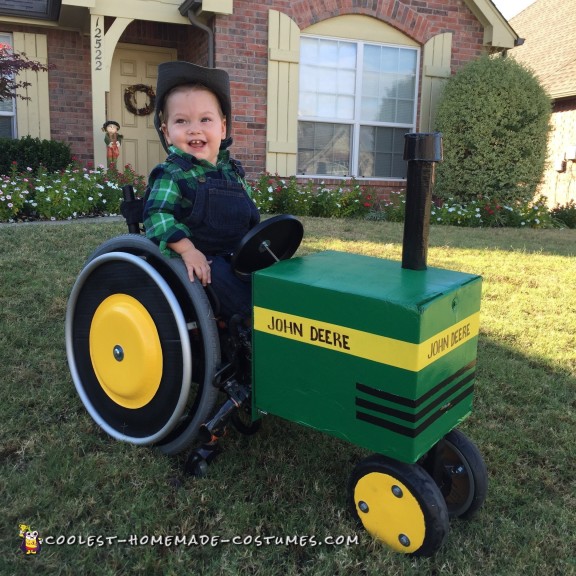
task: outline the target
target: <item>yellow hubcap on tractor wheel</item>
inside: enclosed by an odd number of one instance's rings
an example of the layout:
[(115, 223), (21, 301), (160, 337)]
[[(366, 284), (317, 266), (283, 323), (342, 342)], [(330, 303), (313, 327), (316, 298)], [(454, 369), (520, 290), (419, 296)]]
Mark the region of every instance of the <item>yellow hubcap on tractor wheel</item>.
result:
[(146, 309), (137, 299), (125, 294), (114, 294), (101, 302), (94, 314), (90, 327), (89, 344), (92, 366), (103, 391), (117, 404), (126, 408), (137, 409), (142, 407), (152, 400), (160, 385), (163, 369), (163, 360), (161, 344), (155, 323)]
[(368, 532), (398, 552), (411, 553), (419, 549), (423, 544), (426, 530), (424, 514), (417, 500), (406, 486), (395, 477), (381, 472), (371, 472), (360, 478), (354, 487), (354, 500), (359, 518)]

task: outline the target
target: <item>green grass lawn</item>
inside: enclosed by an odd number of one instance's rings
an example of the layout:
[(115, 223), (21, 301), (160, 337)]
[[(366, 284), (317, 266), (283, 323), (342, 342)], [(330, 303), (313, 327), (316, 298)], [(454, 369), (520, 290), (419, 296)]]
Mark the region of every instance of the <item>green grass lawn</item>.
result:
[[(202, 480), (183, 477), (181, 470), (185, 457), (167, 457), (153, 449), (136, 447), (109, 439), (89, 417), (75, 391), (66, 362), (63, 328), (68, 294), (89, 253), (103, 241), (126, 231), (122, 222), (87, 222), (0, 226), (0, 364), (2, 368), (0, 410), (0, 574), (5, 575), (285, 575), (406, 575), (531, 576), (576, 574), (576, 394), (576, 231), (431, 227), (428, 265), (479, 274), (484, 278), (474, 413), (460, 427), (477, 445), (486, 461), (490, 482), (487, 502), (471, 520), (452, 521), (447, 543), (433, 558), (416, 559), (394, 554), (357, 527), (346, 506), (346, 484), (353, 467), (366, 453), (360, 448), (275, 417), (266, 417), (258, 435), (249, 438), (232, 431), (223, 443), (225, 450)], [(402, 225), (388, 223), (304, 218), (305, 237), (298, 254), (331, 249), (401, 260)], [(130, 536), (179, 535), (246, 539), (246, 544), (216, 543), (170, 546), (111, 542), (113, 537), (129, 540)], [(27, 523), (43, 537), (73, 537), (86, 543), (44, 547), (36, 558), (21, 554), (18, 524)], [(339, 546), (283, 545), (254, 538), (348, 536), (357, 543)]]

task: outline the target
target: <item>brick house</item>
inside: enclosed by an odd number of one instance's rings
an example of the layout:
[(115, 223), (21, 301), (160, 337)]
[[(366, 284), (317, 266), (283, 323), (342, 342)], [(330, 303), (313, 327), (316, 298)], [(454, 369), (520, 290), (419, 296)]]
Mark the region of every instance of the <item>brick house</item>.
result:
[(29, 135), (69, 142), (80, 161), (106, 164), (102, 125), (108, 119), (119, 121), (123, 138), (121, 162), (131, 164), (143, 175), (164, 156), (153, 128), (152, 115), (146, 115), (155, 85), (157, 63), (176, 58), (228, 70), (232, 82), (234, 155), (242, 161), (250, 178), (265, 172), (337, 183), (351, 175), (384, 191), (404, 186), (403, 135), (409, 131), (431, 131), (440, 85), (464, 63), (486, 52), (498, 52), (515, 47), (519, 37), (490, 0), (264, 0), (258, 3), (235, 0), (0, 0), (0, 42), (9, 43), (30, 57), (53, 64), (52, 71), (29, 77), (31, 101), (2, 102), (0, 113), (0, 135), (18, 137)]
[(576, 201), (576, 56), (576, 11), (573, 3), (554, 0), (538, 0), (511, 20), (513, 27), (525, 39), (525, 43), (511, 51), (510, 55), (533, 70), (552, 99), (553, 109), (548, 149), (548, 163), (539, 192), (547, 197), (550, 205), (564, 204), (571, 199)]

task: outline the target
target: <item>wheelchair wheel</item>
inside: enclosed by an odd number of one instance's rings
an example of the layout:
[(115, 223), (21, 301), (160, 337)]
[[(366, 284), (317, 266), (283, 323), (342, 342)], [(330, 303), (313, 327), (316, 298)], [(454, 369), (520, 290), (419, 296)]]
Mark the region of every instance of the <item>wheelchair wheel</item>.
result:
[(432, 556), (443, 543), (449, 531), (449, 521), (445, 502), (433, 479), (420, 467), (414, 464), (406, 464), (378, 455), (374, 455), (361, 461), (353, 470), (348, 485), (348, 497), (350, 506), (357, 519), (371, 535), (384, 543), (395, 551), (416, 556)]
[(218, 391), (213, 385), (214, 374), (220, 361), (220, 348), (215, 320), (204, 289), (199, 282), (190, 283), (183, 263), (178, 259), (166, 259), (152, 242), (143, 237), (129, 234), (105, 242), (90, 257), (75, 283), (68, 302), (66, 322), (66, 344), (68, 361), (73, 380), (81, 400), (96, 423), (114, 438), (140, 445), (158, 445), (165, 454), (175, 454), (186, 449), (195, 439), (200, 425), (207, 419), (215, 403)]
[(486, 466), (478, 449), (472, 441), (461, 431), (454, 429), (446, 435), (437, 448), (436, 452), (431, 452), (425, 456), (422, 464), (434, 478), (444, 497), (450, 517), (469, 518), (483, 505), (487, 495), (488, 477)]

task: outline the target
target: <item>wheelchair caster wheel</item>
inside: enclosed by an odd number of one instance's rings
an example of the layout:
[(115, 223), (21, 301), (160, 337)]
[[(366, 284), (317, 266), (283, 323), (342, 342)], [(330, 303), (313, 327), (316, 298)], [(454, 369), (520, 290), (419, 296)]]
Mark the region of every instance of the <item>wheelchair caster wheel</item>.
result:
[(221, 449), (216, 442), (204, 444), (190, 453), (184, 468), (185, 474), (198, 478), (202, 478), (207, 476), (208, 472), (208, 466), (218, 455), (221, 451)]
[(190, 476), (198, 478), (203, 478), (207, 476), (208, 472), (208, 462), (198, 454), (192, 454), (188, 459), (185, 466), (185, 473)]

